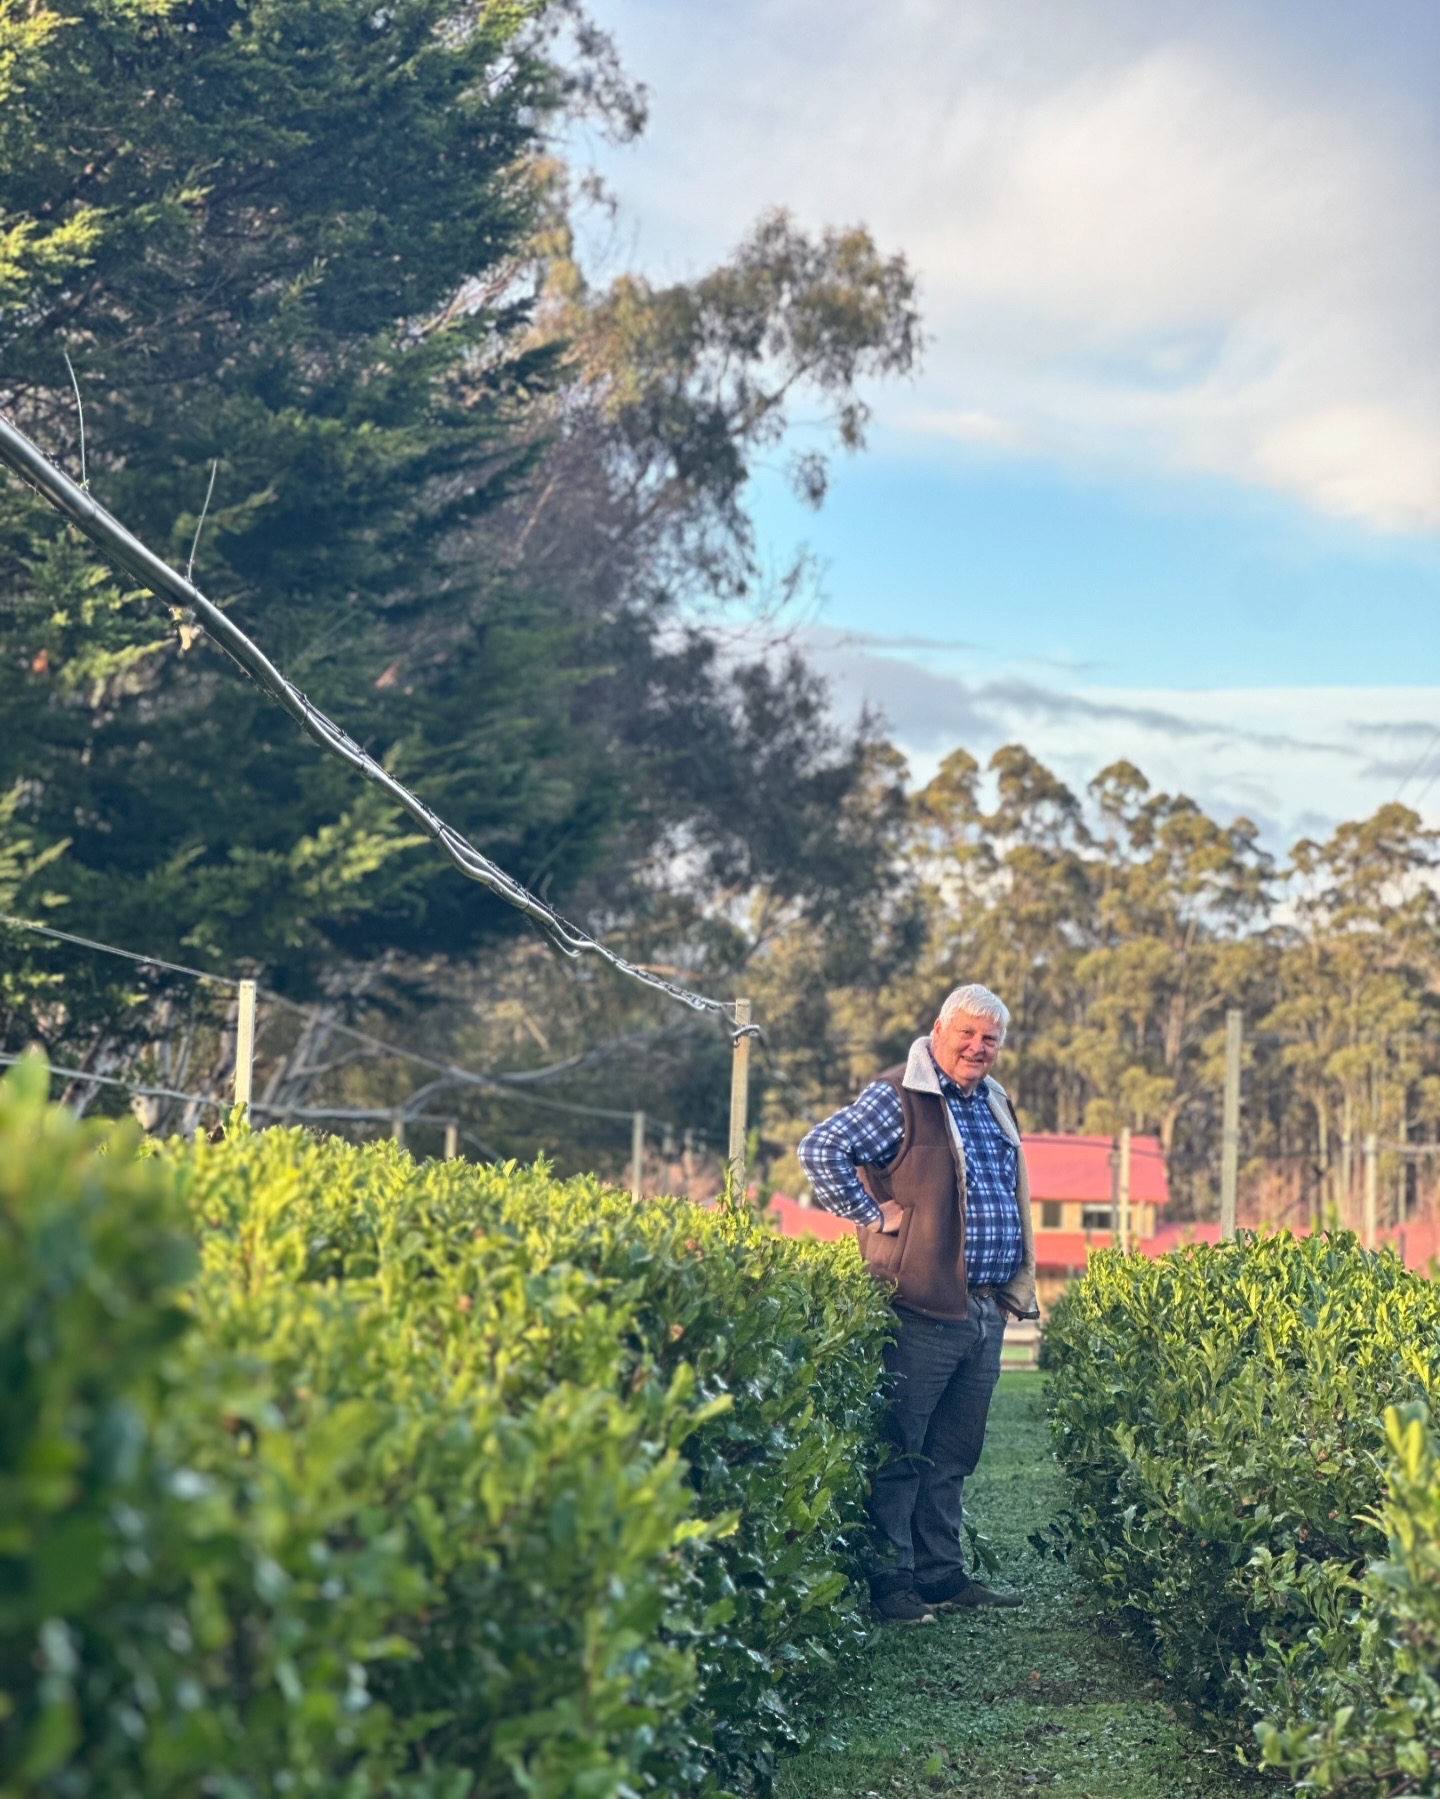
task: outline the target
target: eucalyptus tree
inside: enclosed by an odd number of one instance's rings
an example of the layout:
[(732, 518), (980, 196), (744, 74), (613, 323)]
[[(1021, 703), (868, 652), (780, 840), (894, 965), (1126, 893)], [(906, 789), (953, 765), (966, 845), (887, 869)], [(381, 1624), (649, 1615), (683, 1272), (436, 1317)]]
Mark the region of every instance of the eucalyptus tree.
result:
[[(1413, 1125), (1434, 1121), (1435, 1078), (1440, 1062), (1440, 910), (1431, 874), (1440, 837), (1411, 808), (1389, 803), (1366, 820), (1343, 823), (1325, 842), (1302, 840), (1291, 853), (1292, 915), (1274, 1006), (1264, 1024), (1280, 1038), (1280, 1058), (1288, 1075), (1288, 1110), (1300, 1114), (1296, 1136), (1314, 1151), (1316, 1211), (1354, 1223), (1363, 1137), (1372, 1133), (1390, 1142), (1406, 1139)], [(1401, 1172), (1391, 1155), (1385, 1170), (1393, 1189)]]
[(1077, 963), (1075, 975), (1086, 1009), (1086, 1029), (1076, 1038), (1076, 1053), (1097, 1072), (1097, 1093), (1088, 1117), (1093, 1128), (1113, 1130), (1125, 1125), (1157, 1131), (1167, 1154), (1175, 1147), (1179, 1131), (1192, 1150), (1214, 1135), (1215, 1051), (1226, 1008), (1245, 1001), (1265, 981), (1274, 868), (1253, 824), (1242, 816), (1222, 825), (1186, 796), (1155, 793), (1133, 764), (1107, 766), (1091, 784), (1091, 795), (1105, 827), (1095, 920), (1095, 946)]

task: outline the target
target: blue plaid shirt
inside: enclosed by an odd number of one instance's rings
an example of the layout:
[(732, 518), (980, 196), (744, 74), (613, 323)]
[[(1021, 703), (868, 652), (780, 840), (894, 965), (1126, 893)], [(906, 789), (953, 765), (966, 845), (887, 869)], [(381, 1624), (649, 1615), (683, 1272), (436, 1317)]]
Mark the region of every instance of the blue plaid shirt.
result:
[[(968, 1094), (937, 1069), (942, 1092), (963, 1146), (966, 1176), (965, 1248), (967, 1282), (973, 1286), (1004, 1286), (1022, 1267), (1023, 1251), (1017, 1194), (1018, 1153), (992, 1113), (983, 1082)], [(856, 1165), (887, 1167), (903, 1142), (903, 1106), (897, 1091), (887, 1082), (875, 1082), (865, 1088), (854, 1103), (813, 1127), (797, 1150), (820, 1206), (866, 1227), (881, 1217), (879, 1206), (857, 1178)]]

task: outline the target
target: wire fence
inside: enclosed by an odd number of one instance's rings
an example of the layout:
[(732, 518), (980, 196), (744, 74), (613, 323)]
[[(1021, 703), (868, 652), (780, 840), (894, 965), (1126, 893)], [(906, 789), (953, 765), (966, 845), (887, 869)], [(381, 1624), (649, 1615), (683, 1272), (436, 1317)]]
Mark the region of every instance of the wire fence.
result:
[[(274, 1011), (298, 1018), (303, 1025), (351, 1041), (373, 1054), (436, 1076), (401, 1101), (378, 1105), (319, 1103), (261, 1095), (247, 1100), (249, 1114), (275, 1122), (309, 1124), (378, 1124), (400, 1138), (412, 1126), (434, 1126), (447, 1132), (447, 1143), (467, 1142), (488, 1159), (498, 1159), (492, 1145), (439, 1103), (443, 1094), (468, 1091), (527, 1107), (536, 1112), (624, 1126), (631, 1136), (632, 1184), (639, 1189), (645, 1142), (658, 1139), (663, 1152), (683, 1142), (685, 1157), (707, 1153), (707, 1133), (649, 1113), (563, 1099), (534, 1090), (534, 1082), (568, 1072), (586, 1059), (583, 1054), (546, 1068), (497, 1074), (480, 1072), (446, 1058), (429, 1055), (383, 1037), (252, 981), (253, 993)], [(242, 999), (247, 981), (0, 911), (0, 926), (130, 963), (140, 970), (162, 971)], [(122, 1091), (136, 1098), (182, 1106), (194, 1112), (229, 1112), (233, 1096), (116, 1073), (51, 1063), (51, 1075), (79, 1086)], [(0, 1049), (0, 1067), (14, 1066), (24, 1052)]]
[[(48, 1073), (53, 1077), (118, 1089), (140, 1097), (172, 1100), (204, 1108), (228, 1109), (229, 1102), (214, 1097), (161, 1086), (155, 1086), (124, 1078), (75, 1069), (47, 1062)], [(0, 1051), (0, 1066), (13, 1066), (22, 1061), (28, 1052)]]

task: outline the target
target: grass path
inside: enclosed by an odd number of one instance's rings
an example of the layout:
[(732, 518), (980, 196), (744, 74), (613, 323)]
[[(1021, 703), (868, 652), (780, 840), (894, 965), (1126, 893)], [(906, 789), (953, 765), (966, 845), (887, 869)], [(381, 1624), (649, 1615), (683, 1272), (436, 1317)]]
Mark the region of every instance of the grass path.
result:
[(1005, 1581), (1026, 1594), (1022, 1612), (943, 1615), (932, 1624), (885, 1628), (876, 1635), (861, 1682), (844, 1696), (830, 1725), (837, 1741), (786, 1761), (776, 1782), (775, 1799), (903, 1799), (904, 1795), (949, 1794), (954, 1799), (1011, 1799), (1042, 1793), (1053, 1799), (1251, 1799), (1279, 1789), (1252, 1781), (1175, 1715), (1163, 1686), (1133, 1649), (1100, 1629), (1066, 1567), (1036, 1554), (1026, 1536), (1052, 1518), (1062, 1502), (1062, 1479), (1050, 1453), (1039, 1374), (1004, 1375), (992, 1409), (984, 1462), (966, 1492), (971, 1515), (1004, 1559)]

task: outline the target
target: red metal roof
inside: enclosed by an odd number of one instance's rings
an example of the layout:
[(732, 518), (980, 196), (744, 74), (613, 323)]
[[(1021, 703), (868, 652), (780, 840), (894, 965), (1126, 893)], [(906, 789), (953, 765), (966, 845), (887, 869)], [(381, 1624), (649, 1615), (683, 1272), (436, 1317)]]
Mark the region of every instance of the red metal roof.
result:
[(1440, 1233), (1434, 1218), (1416, 1217), (1399, 1226), (1392, 1226), (1381, 1233), (1384, 1241), (1395, 1250), (1406, 1267), (1424, 1273), (1430, 1272), (1432, 1264), (1440, 1253)]
[[(1037, 1271), (1052, 1274), (1084, 1270), (1089, 1253), (1111, 1247), (1115, 1239), (1110, 1231), (1048, 1231), (1038, 1228), (1035, 1233)], [(1152, 1236), (1138, 1242), (1135, 1246), (1142, 1254), (1153, 1258), (1191, 1241), (1218, 1242), (1219, 1228), (1215, 1223), (1185, 1221), (1163, 1226)]]
[(768, 1209), (780, 1233), (787, 1236), (809, 1235), (824, 1239), (836, 1239), (854, 1235), (854, 1224), (822, 1208), (802, 1206), (792, 1198), (777, 1193), (772, 1196)]
[(1220, 1240), (1220, 1224), (1216, 1221), (1181, 1220), (1164, 1224), (1148, 1239), (1139, 1246), (1147, 1256), (1157, 1257), (1190, 1243), (1217, 1244)]
[[(1381, 1245), (1392, 1248), (1408, 1268), (1426, 1273), (1440, 1258), (1440, 1223), (1429, 1217), (1416, 1217), (1399, 1226), (1388, 1226), (1380, 1232)], [(1111, 1233), (1098, 1231), (1089, 1233), (1036, 1230), (1037, 1267), (1050, 1272), (1084, 1268), (1087, 1251), (1111, 1247)], [(1192, 1243), (1214, 1245), (1220, 1241), (1220, 1224), (1213, 1220), (1181, 1220), (1162, 1224), (1153, 1235), (1135, 1246), (1147, 1257), (1155, 1258)], [(1299, 1237), (1309, 1233), (1308, 1223), (1292, 1223), (1286, 1227)], [(1259, 1226), (1263, 1234), (1281, 1227), (1269, 1223)]]
[[(1072, 1134), (1032, 1134), (1023, 1139), (1033, 1199), (1109, 1204), (1112, 1196), (1112, 1175), (1110, 1158), (1114, 1144), (1110, 1137)], [(1169, 1200), (1167, 1172), (1157, 1137), (1136, 1135), (1131, 1138), (1131, 1202), (1165, 1205)]]
[(1037, 1269), (1047, 1271), (1084, 1270), (1089, 1249), (1093, 1247), (1108, 1247), (1110, 1240), (1109, 1232), (1085, 1233), (1081, 1231), (1049, 1231), (1037, 1229), (1035, 1235)]

